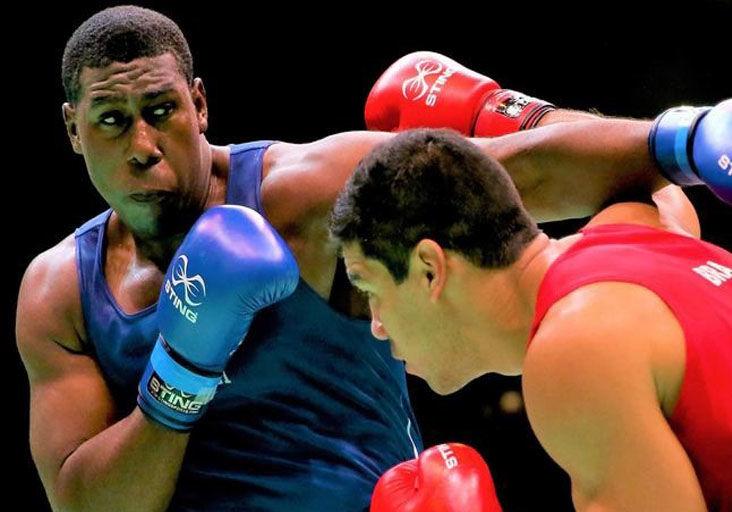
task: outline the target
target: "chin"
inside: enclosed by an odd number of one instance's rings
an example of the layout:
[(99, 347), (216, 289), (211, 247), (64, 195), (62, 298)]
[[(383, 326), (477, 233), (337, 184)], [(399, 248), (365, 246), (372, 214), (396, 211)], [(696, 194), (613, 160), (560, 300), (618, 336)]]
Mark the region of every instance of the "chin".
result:
[(159, 212), (150, 211), (150, 217), (143, 222), (130, 226), (133, 232), (140, 238), (148, 240), (160, 239), (164, 238), (167, 234), (169, 227), (165, 222), (161, 222), (161, 218)]
[(430, 388), (436, 393), (440, 395), (448, 395), (458, 391), (467, 385), (471, 381), (460, 382), (453, 378), (451, 379), (433, 379), (425, 378)]

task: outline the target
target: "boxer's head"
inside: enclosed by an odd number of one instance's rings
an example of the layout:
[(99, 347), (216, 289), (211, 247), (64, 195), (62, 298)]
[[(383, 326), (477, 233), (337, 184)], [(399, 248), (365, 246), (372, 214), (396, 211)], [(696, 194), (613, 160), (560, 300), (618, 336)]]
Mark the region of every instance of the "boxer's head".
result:
[(120, 6), (101, 11), (84, 22), (68, 40), (63, 56), (62, 78), (67, 100), (63, 107), (63, 115), (74, 151), (83, 155), (93, 183), (103, 197), (133, 231), (143, 237), (173, 234), (187, 228), (204, 206), (210, 178), (204, 133), (207, 127), (207, 105), (202, 80), (193, 78), (192, 57), (185, 38), (175, 23), (159, 13), (134, 6)]
[(391, 338), (395, 356), (406, 360), (409, 371), (425, 378), (437, 392), (448, 392), (458, 388), (477, 375), (468, 375), (461, 371), (471, 354), (459, 342), (461, 328), (454, 310), (459, 301), (454, 301), (473, 269), (502, 269), (515, 262), (523, 250), (539, 233), (536, 224), (528, 215), (508, 174), (497, 161), (485, 155), (474, 145), (453, 131), (424, 129), (401, 133), (375, 149), (363, 159), (336, 202), (332, 216), (331, 233), (341, 245), (350, 277), (354, 285), (368, 294), (372, 313), (372, 330), (377, 338)]

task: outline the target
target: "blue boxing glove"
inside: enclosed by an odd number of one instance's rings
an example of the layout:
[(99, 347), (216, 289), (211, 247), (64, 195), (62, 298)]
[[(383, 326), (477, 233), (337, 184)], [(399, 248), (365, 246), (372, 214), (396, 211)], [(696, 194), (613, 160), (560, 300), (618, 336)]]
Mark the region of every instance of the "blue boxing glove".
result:
[(160, 333), (139, 386), (138, 405), (150, 418), (172, 429), (183, 431), (189, 430), (205, 411), (206, 405), (213, 397), (229, 358), (242, 342), (257, 311), (289, 296), (296, 288), (299, 278), (297, 263), (285, 243), (271, 226), (257, 212), (244, 207), (227, 205), (209, 209), (195, 223), (175, 254), (166, 274), (157, 309)]
[(683, 186), (705, 184), (723, 201), (732, 204), (732, 99), (728, 99), (712, 108), (679, 107), (668, 110), (660, 115), (655, 121), (649, 134), (649, 147), (652, 155), (665, 177), (674, 183)]

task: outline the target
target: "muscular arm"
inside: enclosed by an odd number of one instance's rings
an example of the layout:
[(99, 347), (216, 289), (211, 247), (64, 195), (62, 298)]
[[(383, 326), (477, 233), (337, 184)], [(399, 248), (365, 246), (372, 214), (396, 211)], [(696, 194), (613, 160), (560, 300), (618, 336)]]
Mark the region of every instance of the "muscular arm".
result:
[(268, 220), (285, 238), (297, 258), (302, 278), (324, 298), (329, 297), (336, 267), (337, 247), (330, 241), (328, 233), (328, 219), (335, 199), (363, 156), (378, 144), (391, 138), (395, 134), (383, 132), (344, 132), (307, 144), (293, 144), (279, 143), (270, 147), (265, 156), (265, 175), (262, 185), (262, 197)]
[(97, 510), (136, 511), (165, 510), (171, 497), (189, 436), (165, 429), (147, 420), (137, 407), (128, 417), (118, 418), (113, 400), (95, 361), (83, 351), (79, 292), (75, 266), (74, 242), (71, 237), (32, 261), (23, 279), (19, 296), (16, 323), (17, 345), (28, 374), (30, 385), (30, 440), (32, 454), (53, 509), (67, 511)]
[[(665, 189), (654, 197), (663, 215), (677, 219), (682, 224), (692, 227), (699, 224), (693, 207), (678, 187), (670, 187), (652, 163), (647, 148), (647, 140), (650, 122), (620, 119), (590, 118), (582, 120), (586, 114), (560, 111), (555, 118), (548, 118), (546, 126), (492, 139), (472, 139), (476, 144), (503, 164), (513, 179), (529, 212), (540, 222), (588, 216), (596, 213), (610, 203), (623, 200), (638, 200), (650, 202), (654, 193)], [(285, 193), (279, 195), (288, 206), (278, 211), (306, 210), (324, 222), (335, 198), (357, 163), (372, 147), (394, 135), (388, 133), (372, 132), (346, 132), (306, 145), (285, 145), (279, 149), (282, 157), (269, 182)], [(568, 118), (575, 119), (571, 122), (554, 122)]]
[(565, 109), (558, 109), (549, 112), (542, 117), (537, 124), (538, 127), (559, 123), (585, 120), (598, 119), (598, 115), (588, 112)]
[[(492, 139), (473, 139), (476, 144), (501, 161), (512, 177), (529, 212), (540, 222), (588, 216), (595, 213), (611, 202), (630, 199), (650, 201), (652, 193), (670, 184), (660, 174), (651, 161), (647, 146), (647, 138), (651, 123), (644, 121), (598, 118), (557, 124)], [(682, 196), (678, 188), (675, 196)]]
[(579, 289), (558, 302), (550, 309), (528, 351), (524, 369), (523, 385), (530, 422), (544, 448), (569, 474), (572, 480), (574, 502), (578, 511), (604, 512), (657, 510), (687, 512), (706, 510), (699, 484), (689, 458), (665, 419), (664, 406), (678, 391), (683, 374), (683, 334), (680, 327), (661, 300), (645, 289), (624, 283), (599, 283)]

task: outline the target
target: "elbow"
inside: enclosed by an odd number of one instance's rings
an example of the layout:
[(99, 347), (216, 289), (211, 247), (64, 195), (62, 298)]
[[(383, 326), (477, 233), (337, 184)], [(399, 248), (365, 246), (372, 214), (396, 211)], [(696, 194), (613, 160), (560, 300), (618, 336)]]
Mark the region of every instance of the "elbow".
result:
[(46, 488), (46, 493), (53, 512), (82, 512), (83, 508), (78, 486), (73, 485), (68, 475), (61, 475), (65, 471), (61, 471), (52, 486)]
[(81, 481), (81, 476), (78, 465), (73, 456), (73, 451), (64, 458), (60, 466), (53, 477), (49, 479), (44, 479), (44, 486), (46, 490), (46, 494), (52, 509), (55, 512), (81, 512), (88, 509), (85, 505), (85, 500), (83, 494), (84, 487)]

